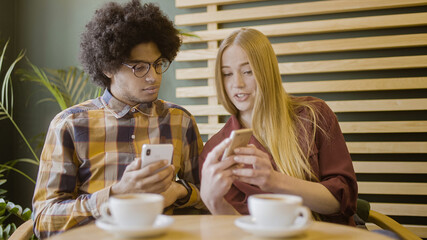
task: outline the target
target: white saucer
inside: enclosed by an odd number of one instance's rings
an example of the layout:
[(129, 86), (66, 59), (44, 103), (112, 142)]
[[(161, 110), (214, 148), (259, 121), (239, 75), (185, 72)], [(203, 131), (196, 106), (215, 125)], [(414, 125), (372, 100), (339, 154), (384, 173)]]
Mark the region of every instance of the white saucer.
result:
[(113, 233), (117, 237), (125, 238), (144, 237), (159, 235), (165, 232), (169, 226), (173, 223), (174, 219), (172, 217), (164, 215), (159, 215), (152, 226), (137, 228), (133, 228), (121, 227), (112, 222), (106, 220), (102, 218), (96, 220), (96, 226), (108, 232)]
[(301, 225), (295, 224), (291, 226), (284, 228), (273, 228), (275, 227), (270, 228), (262, 227), (258, 225), (256, 225), (251, 216), (245, 216), (239, 218), (235, 220), (235, 225), (247, 232), (253, 234), (257, 236), (266, 237), (289, 237), (303, 233), (309, 226), (310, 222), (304, 225)]

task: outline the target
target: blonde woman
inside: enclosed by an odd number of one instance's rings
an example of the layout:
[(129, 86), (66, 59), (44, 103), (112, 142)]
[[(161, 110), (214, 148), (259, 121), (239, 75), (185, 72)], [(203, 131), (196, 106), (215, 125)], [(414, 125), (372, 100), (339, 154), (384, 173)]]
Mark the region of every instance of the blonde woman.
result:
[[(201, 197), (212, 214), (248, 214), (247, 199), (250, 195), (260, 193), (282, 193), (302, 196), (304, 204), (325, 221), (351, 225), (355, 225), (352, 217), (355, 212), (357, 195), (357, 184), (352, 162), (336, 117), (324, 101), (313, 97), (294, 97), (287, 94), (282, 86), (277, 59), (268, 38), (257, 30), (244, 28), (234, 32), (222, 42), (217, 55), (216, 72), (216, 87), (219, 100), (231, 115), (224, 127), (207, 142), (199, 159), (201, 178)], [(251, 127), (254, 133), (248, 146), (236, 149), (233, 155), (221, 161), (221, 157), (230, 140), (228, 139), (232, 130)]]

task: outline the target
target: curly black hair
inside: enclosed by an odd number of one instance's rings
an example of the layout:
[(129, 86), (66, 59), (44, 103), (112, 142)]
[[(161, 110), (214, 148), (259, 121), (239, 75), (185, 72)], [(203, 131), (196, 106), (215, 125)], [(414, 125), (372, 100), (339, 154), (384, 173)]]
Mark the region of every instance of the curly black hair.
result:
[(162, 56), (172, 61), (176, 56), (182, 41), (179, 37), (179, 32), (165, 14), (157, 6), (152, 3), (141, 4), (139, 0), (133, 0), (123, 5), (113, 2), (107, 3), (103, 8), (96, 10), (95, 14), (91, 21), (86, 25), (86, 31), (81, 35), (80, 52), (80, 60), (86, 73), (90, 75), (94, 83), (107, 89), (110, 85), (110, 79), (104, 75), (104, 72), (116, 72), (124, 61), (128, 59), (131, 51), (135, 46), (141, 43), (154, 42), (160, 50)]

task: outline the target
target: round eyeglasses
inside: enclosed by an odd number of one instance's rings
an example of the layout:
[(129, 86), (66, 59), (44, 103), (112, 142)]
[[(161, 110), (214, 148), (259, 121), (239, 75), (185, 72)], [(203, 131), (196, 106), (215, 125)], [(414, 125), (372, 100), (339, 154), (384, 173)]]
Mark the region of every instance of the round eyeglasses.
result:
[(152, 65), (154, 69), (157, 74), (161, 74), (165, 72), (169, 67), (171, 62), (166, 58), (159, 58), (159, 59), (152, 63), (145, 62), (141, 61), (132, 66), (132, 65), (125, 63), (121, 63), (125, 66), (131, 69), (136, 77), (141, 78), (143, 78), (150, 70), (150, 69)]

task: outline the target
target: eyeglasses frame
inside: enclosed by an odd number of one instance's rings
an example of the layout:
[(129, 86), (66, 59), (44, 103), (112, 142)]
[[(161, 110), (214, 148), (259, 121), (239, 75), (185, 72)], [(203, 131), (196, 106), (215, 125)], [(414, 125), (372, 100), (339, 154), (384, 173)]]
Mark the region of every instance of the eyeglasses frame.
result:
[[(153, 62), (138, 61), (134, 66), (130, 65), (127, 63), (123, 63), (121, 64), (131, 69), (136, 77), (141, 78), (145, 77), (147, 75), (153, 65), (153, 67), (154, 69), (157, 74), (162, 74), (168, 70), (170, 66), (171, 62), (169, 59), (163, 57), (159, 57), (158, 59)], [(162, 72), (159, 73), (154, 65), (155, 64), (160, 60), (163, 59), (164, 59), (168, 61), (169, 63), (168, 67)], [(138, 64), (141, 64), (139, 63), (144, 63), (149, 65), (147, 72), (143, 75), (142, 76), (138, 76), (135, 71), (136, 71), (135, 69)]]

